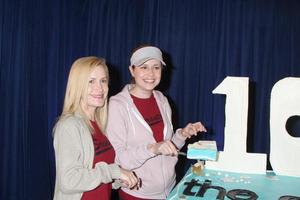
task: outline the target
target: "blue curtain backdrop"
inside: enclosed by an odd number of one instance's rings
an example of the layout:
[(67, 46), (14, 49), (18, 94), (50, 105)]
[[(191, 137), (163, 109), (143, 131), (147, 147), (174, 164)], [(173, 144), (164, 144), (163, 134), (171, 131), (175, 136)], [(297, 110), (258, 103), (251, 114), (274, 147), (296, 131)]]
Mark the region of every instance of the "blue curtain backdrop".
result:
[[(250, 78), (250, 96), (248, 152), (269, 153), (269, 114), (270, 94), (272, 87), (278, 80), (289, 76), (300, 77), (300, 1), (292, 0), (287, 1), (191, 0), (187, 1), (177, 0), (151, 0), (147, 1), (137, 0), (55, 0), (48, 1), (29, 0), (0, 0), (0, 129), (1, 133), (0, 146), (1, 159), (0, 170), (0, 199), (7, 200), (42, 200), (52, 199), (55, 175), (55, 166), (51, 131), (56, 119), (61, 112), (67, 76), (71, 64), (76, 58), (88, 55), (93, 55), (106, 58), (109, 65), (112, 78), (110, 95), (121, 90), (122, 86), (131, 79), (128, 70), (130, 50), (141, 43), (149, 43), (161, 47), (168, 64), (160, 88), (168, 97), (173, 107), (174, 127), (183, 127), (187, 122), (200, 120), (210, 129), (206, 135), (196, 138), (217, 140), (219, 150), (223, 149), (224, 113), (225, 95), (212, 95), (212, 91), (227, 76), (245, 76)], [(293, 135), (299, 137), (299, 119), (289, 125), (294, 129)], [(182, 159), (177, 168), (179, 177), (186, 168)]]

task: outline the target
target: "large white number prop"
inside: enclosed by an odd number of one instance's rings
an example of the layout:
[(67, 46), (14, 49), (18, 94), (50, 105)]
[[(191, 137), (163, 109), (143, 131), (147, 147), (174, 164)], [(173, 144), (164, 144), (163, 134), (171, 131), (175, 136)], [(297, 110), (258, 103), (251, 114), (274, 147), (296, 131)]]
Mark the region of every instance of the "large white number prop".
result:
[(279, 175), (296, 176), (300, 177), (300, 138), (296, 138), (288, 134), (286, 128), (286, 123), (289, 117), (296, 115), (300, 115), (300, 78), (286, 78), (279, 81), (274, 85), (271, 93), (270, 114), (270, 161), (274, 172)]
[[(223, 81), (218, 87), (214, 89), (213, 93), (221, 94), (225, 94), (227, 98), (225, 106), (225, 115), (224, 144), (224, 151), (219, 152), (218, 162), (206, 162), (206, 166), (208, 169), (221, 170), (244, 173), (253, 173), (262, 174), (266, 172), (266, 154), (250, 153), (246, 153), (247, 141), (247, 127), (248, 105), (248, 90), (249, 78), (243, 77), (226, 77)], [(263, 130), (261, 133), (264, 134)]]

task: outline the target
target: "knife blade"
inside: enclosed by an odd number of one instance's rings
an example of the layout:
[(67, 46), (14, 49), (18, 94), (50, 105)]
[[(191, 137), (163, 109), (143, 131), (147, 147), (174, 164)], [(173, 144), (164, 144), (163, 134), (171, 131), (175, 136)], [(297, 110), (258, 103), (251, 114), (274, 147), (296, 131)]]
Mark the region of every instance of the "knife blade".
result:
[(184, 152), (178, 151), (178, 155), (186, 156), (188, 155)]

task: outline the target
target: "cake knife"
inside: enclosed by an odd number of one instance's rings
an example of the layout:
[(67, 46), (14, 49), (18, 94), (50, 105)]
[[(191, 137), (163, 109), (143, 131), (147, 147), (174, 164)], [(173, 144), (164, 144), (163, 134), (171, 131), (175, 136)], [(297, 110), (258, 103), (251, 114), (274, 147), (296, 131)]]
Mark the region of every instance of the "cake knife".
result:
[(178, 150), (178, 155), (187, 156), (187, 153), (179, 151)]

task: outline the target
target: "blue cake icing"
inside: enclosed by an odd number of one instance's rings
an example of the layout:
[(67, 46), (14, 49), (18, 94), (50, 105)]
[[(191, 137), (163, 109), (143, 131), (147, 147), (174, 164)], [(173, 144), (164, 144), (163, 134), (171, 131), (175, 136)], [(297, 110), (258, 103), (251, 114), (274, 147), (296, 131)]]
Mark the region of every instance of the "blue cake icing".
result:
[(204, 169), (201, 175), (193, 174), (191, 167), (182, 179), (172, 191), (166, 200), (180, 200), (184, 199), (189, 200), (206, 200), (223, 199), (227, 200), (232, 199), (247, 199), (276, 200), (300, 199), (300, 177), (278, 176), (269, 171), (264, 175), (235, 173), (223, 171), (219, 171)]
[(217, 149), (216, 142), (214, 141), (199, 141), (188, 145), (187, 156), (188, 159), (207, 160), (210, 160), (215, 161), (217, 158)]

